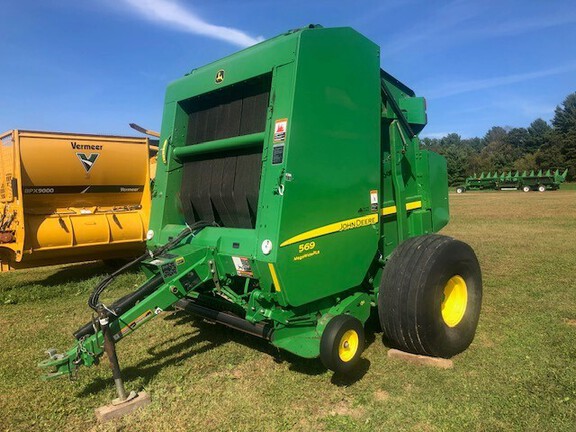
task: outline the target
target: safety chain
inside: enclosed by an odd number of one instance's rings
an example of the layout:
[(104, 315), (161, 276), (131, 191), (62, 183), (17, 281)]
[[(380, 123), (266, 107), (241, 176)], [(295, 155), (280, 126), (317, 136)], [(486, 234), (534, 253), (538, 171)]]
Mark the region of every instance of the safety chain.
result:
[(81, 358), (81, 354), (86, 354), (91, 357), (95, 358), (96, 356), (94, 353), (85, 348), (84, 343), (84, 341), (88, 338), (88, 335), (84, 336), (78, 340), (76, 357), (74, 361), (72, 362), (76, 365), (80, 364), (82, 360)]

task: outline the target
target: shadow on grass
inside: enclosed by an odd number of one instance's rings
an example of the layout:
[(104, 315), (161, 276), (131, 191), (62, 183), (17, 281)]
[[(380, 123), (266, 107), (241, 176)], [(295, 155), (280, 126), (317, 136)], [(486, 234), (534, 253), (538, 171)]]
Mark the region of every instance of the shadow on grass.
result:
[[(88, 293), (95, 288), (98, 282), (115, 270), (100, 261), (82, 263), (56, 267), (44, 267), (27, 271), (19, 270), (3, 278), (0, 288), (0, 303), (17, 304), (56, 298), (64, 298)], [(121, 277), (136, 278), (141, 274), (137, 267), (124, 273)]]
[[(194, 331), (162, 342), (162, 346), (153, 346), (147, 352), (154, 358), (144, 360), (133, 366), (122, 368), (122, 374), (125, 381), (132, 381), (139, 380), (144, 387), (164, 368), (177, 365), (195, 356), (209, 351), (230, 342), (239, 343), (274, 357), (275, 353), (273, 347), (266, 341), (228, 328), (222, 325), (208, 323), (191, 315), (177, 313), (164, 318), (174, 321), (176, 325), (191, 324), (199, 329)], [(109, 378), (96, 378), (77, 395), (82, 397), (103, 391), (113, 385), (111, 374)], [(102, 359), (103, 363), (107, 363), (107, 359)], [(121, 363), (121, 352), (119, 354)]]
[(42, 279), (29, 282), (44, 286), (51, 287), (57, 285), (67, 284), (67, 283), (90, 279), (96, 277), (103, 277), (111, 271), (110, 268), (101, 262), (89, 262), (86, 263), (70, 265), (60, 269), (56, 272)]
[[(193, 315), (182, 313), (176, 313), (165, 316), (165, 320), (172, 321), (178, 326), (188, 324), (193, 325), (198, 330), (163, 341), (161, 345), (151, 347), (146, 351), (154, 358), (144, 360), (133, 366), (122, 368), (123, 377), (127, 382), (140, 380), (142, 386), (146, 386), (162, 369), (180, 364), (195, 356), (209, 351), (230, 342), (238, 343), (272, 357), (276, 363), (288, 362), (290, 370), (311, 376), (315, 376), (325, 374), (327, 370), (319, 359), (306, 359), (291, 353), (277, 349), (267, 341), (218, 324), (209, 323)], [(362, 358), (356, 368), (348, 374), (334, 374), (331, 379), (331, 383), (340, 387), (349, 387), (362, 379), (370, 368), (370, 361)], [(98, 378), (94, 380), (77, 394), (82, 397), (103, 391), (113, 385), (112, 376), (108, 378)], [(366, 324), (366, 348), (376, 341), (375, 332), (379, 331), (379, 325), (375, 326), (370, 319)], [(107, 363), (106, 358), (101, 361)]]
[(331, 379), (331, 383), (339, 387), (349, 387), (358, 382), (363, 378), (368, 371), (371, 364), (369, 360), (364, 358), (361, 358), (355, 368), (351, 372), (344, 374), (334, 373)]
[[(37, 283), (44, 286), (51, 286), (91, 279), (96, 277), (100, 279), (116, 271), (119, 267), (112, 266), (101, 261), (95, 261), (67, 266), (39, 281)], [(136, 275), (141, 273), (138, 266), (135, 266), (121, 274), (125, 275), (128, 274)]]
[[(7, 274), (9, 280), (4, 280), (4, 284), (13, 285), (12, 288), (16, 288), (22, 286), (36, 285), (46, 287), (53, 287), (95, 278), (101, 278), (112, 273), (120, 267), (118, 266), (107, 264), (102, 261), (89, 261), (87, 262), (77, 263), (65, 265), (40, 267), (16, 270)], [(139, 266), (132, 268), (122, 274), (136, 274), (140, 273)]]

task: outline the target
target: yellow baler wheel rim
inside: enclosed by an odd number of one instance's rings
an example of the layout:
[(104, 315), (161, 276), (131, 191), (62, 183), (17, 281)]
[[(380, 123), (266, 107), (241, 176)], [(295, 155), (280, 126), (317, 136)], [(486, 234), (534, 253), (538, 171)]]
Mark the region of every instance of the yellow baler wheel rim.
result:
[(344, 362), (348, 362), (354, 358), (358, 350), (359, 346), (359, 338), (358, 333), (354, 330), (349, 330), (344, 333), (341, 339), (338, 348), (338, 354), (340, 359)]
[(448, 327), (454, 327), (460, 323), (465, 314), (467, 306), (468, 295), (466, 282), (461, 276), (455, 275), (448, 280), (444, 288), (444, 298), (441, 305), (442, 318)]

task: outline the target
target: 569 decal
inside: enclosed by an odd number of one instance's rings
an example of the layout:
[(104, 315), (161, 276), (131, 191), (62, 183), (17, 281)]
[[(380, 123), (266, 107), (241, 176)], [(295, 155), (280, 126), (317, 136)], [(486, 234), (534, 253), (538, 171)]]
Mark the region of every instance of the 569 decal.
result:
[(313, 250), (315, 248), (316, 244), (314, 241), (310, 241), (312, 242), (309, 242), (301, 244), (298, 246), (299, 252), (300, 253), (307, 251)]
[(298, 255), (293, 257), (293, 261), (301, 261), (315, 256), (320, 255), (320, 250), (316, 249), (316, 241), (309, 241), (311, 242), (302, 243), (298, 245)]

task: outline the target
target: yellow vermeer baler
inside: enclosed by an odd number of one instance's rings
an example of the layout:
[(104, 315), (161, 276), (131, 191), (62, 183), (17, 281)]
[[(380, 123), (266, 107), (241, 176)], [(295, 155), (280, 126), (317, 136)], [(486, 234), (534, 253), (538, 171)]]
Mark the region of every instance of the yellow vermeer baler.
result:
[(132, 258), (143, 252), (150, 211), (150, 151), (148, 138), (141, 138), (13, 130), (0, 135), (0, 267), (2, 271), (46, 265), (101, 259)]

